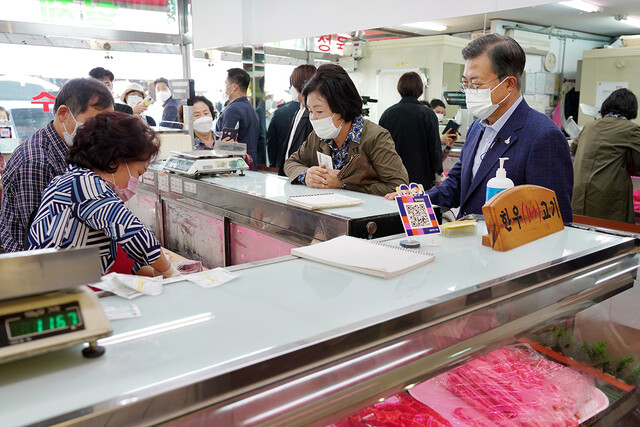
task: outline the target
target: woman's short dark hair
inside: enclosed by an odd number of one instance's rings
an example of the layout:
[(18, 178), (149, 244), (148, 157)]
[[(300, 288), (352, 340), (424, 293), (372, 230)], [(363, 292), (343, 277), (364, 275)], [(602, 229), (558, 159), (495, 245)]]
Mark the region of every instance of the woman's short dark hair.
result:
[(341, 118), (347, 122), (351, 122), (357, 116), (362, 114), (362, 100), (353, 82), (345, 70), (340, 66), (333, 64), (323, 64), (317, 70), (315, 74), (304, 87), (302, 94), (305, 100), (306, 105), (308, 93), (317, 92), (325, 99), (333, 113), (340, 114)]
[(637, 99), (633, 92), (625, 88), (621, 88), (616, 90), (610, 94), (602, 104), (601, 109), (601, 115), (604, 116), (608, 114), (619, 114), (630, 120), (634, 120), (637, 116), (638, 104)]
[(160, 141), (156, 133), (136, 116), (119, 112), (104, 112), (88, 120), (78, 130), (74, 139), (74, 143), (66, 157), (67, 163), (76, 165), (80, 167), (90, 169), (94, 168), (109, 173), (114, 173), (119, 164), (140, 161), (149, 161), (158, 154), (160, 147)]
[(434, 98), (430, 102), (431, 108), (434, 109), (437, 107), (445, 108), (446, 110), (446, 106), (442, 100)]
[[(193, 99), (193, 105), (197, 102), (202, 102), (206, 104), (209, 109), (213, 119), (215, 119), (217, 115), (217, 111), (214, 107), (210, 100), (203, 96), (195, 96)], [(183, 106), (181, 103), (178, 108), (178, 112), (177, 117), (178, 117), (178, 121), (182, 123), (184, 118), (183, 111)]]
[(290, 84), (294, 86), (299, 93), (302, 93), (303, 89), (305, 85), (311, 78), (315, 73), (317, 69), (314, 65), (306, 64), (298, 66), (294, 69), (290, 77)]
[(417, 98), (423, 94), (424, 88), (424, 83), (420, 75), (415, 72), (407, 72), (402, 75), (398, 81), (397, 85), (397, 89), (399, 93), (402, 97), (412, 96)]
[(238, 86), (242, 92), (246, 92), (249, 86), (251, 80), (250, 76), (247, 71), (240, 68), (232, 68), (227, 70), (228, 78), (229, 81), (238, 85)]
[(496, 34), (488, 34), (471, 41), (462, 51), (462, 56), (466, 60), (475, 58), (485, 53), (488, 54), (491, 60), (492, 71), (501, 79), (508, 76), (512, 76), (516, 77), (518, 89), (521, 88), (522, 77), (526, 60), (526, 56), (524, 51), (520, 45), (512, 38), (504, 35)]
[(55, 100), (54, 107), (54, 114), (61, 105), (66, 105), (74, 116), (83, 113), (90, 107), (103, 110), (109, 107), (113, 107), (114, 102), (112, 94), (106, 86), (99, 80), (92, 78), (77, 78), (67, 81), (61, 88)]
[(424, 100), (419, 100), (420, 103), (425, 106), (431, 109), (432, 107), (430, 103), (428, 101)]

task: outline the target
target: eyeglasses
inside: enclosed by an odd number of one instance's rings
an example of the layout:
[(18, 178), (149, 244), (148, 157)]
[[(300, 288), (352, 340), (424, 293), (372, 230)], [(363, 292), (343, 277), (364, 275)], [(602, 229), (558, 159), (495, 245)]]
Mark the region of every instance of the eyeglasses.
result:
[(477, 94), (479, 87), (500, 79), (499, 77), (496, 78), (491, 80), (483, 83), (477, 84), (461, 82), (459, 83), (459, 87), (462, 92), (466, 93)]

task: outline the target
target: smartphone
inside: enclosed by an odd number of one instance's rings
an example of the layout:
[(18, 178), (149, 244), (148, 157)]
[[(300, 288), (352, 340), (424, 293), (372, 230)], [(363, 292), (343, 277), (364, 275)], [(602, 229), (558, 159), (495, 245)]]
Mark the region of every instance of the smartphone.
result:
[(224, 128), (222, 134), (222, 139), (229, 138), (230, 140), (237, 141), (238, 133), (238, 129), (230, 128)]
[(148, 106), (156, 102), (155, 101), (150, 95), (149, 95), (142, 100), (144, 106)]
[(458, 130), (460, 126), (459, 124), (452, 120), (449, 120), (442, 133), (442, 134), (446, 134), (451, 128), (454, 131), (450, 134), (455, 134)]

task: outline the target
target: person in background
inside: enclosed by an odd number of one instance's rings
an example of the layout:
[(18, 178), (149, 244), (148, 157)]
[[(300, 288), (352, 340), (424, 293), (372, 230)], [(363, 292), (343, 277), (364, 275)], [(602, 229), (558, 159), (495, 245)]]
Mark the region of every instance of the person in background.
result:
[(156, 99), (162, 103), (163, 111), (162, 117), (159, 126), (162, 127), (178, 129), (182, 129), (182, 124), (178, 121), (177, 114), (180, 101), (173, 99), (168, 80), (166, 78), (160, 77), (154, 81), (154, 83), (156, 94)]
[[(352, 80), (343, 68), (334, 64), (323, 64), (305, 86), (302, 93), (305, 104), (309, 110), (309, 118), (314, 130), (296, 153), (285, 162), (284, 169), (291, 183), (300, 183), (315, 188), (338, 188), (380, 195), (393, 190), (401, 184), (408, 184), (408, 176), (402, 160), (395, 150), (393, 141), (388, 131), (362, 116), (362, 100)], [(376, 177), (371, 183), (344, 183), (338, 177), (338, 173), (359, 153), (358, 169), (371, 169)], [(319, 166), (317, 152), (330, 156), (333, 169)]]
[(276, 167), (280, 150), (287, 136), (290, 125), (300, 107), (300, 103), (297, 99), (279, 104), (273, 113), (267, 132), (267, 147), (270, 167)]
[[(216, 116), (216, 111), (210, 100), (203, 96), (195, 96), (192, 109), (193, 113), (194, 145), (194, 150), (209, 150), (213, 149), (214, 141), (214, 136), (212, 130), (213, 123)], [(178, 120), (184, 123), (183, 108), (181, 104), (178, 111)]]
[(9, 112), (5, 108), (0, 106), (0, 123), (8, 123), (10, 120), (10, 116)]
[(266, 97), (264, 91), (264, 75), (259, 80), (260, 93), (262, 94), (262, 98), (255, 110), (257, 114), (259, 127), (258, 132), (257, 153), (257, 157), (256, 161), (258, 165), (267, 165), (267, 144), (266, 140), (267, 124)]
[(146, 96), (143, 88), (140, 84), (132, 83), (123, 92), (121, 98), (128, 105), (132, 108), (133, 114), (141, 118), (150, 126), (156, 126), (155, 120), (151, 117), (146, 115), (145, 112), (148, 108), (148, 105), (144, 105), (143, 101)]
[[(453, 145), (458, 139), (459, 135), (458, 131), (452, 133), (451, 128), (444, 134), (440, 135), (441, 144), (444, 145), (443, 150), (443, 160), (447, 157)], [(446, 106), (442, 100), (433, 98), (430, 103), (431, 107), (435, 113), (439, 123), (444, 119), (446, 112)]]
[(428, 101), (424, 100), (419, 100), (418, 102), (422, 105), (423, 105), (429, 108), (430, 109), (432, 109), (431, 105)]
[[(113, 87), (114, 75), (111, 71), (106, 69), (102, 67), (96, 67), (89, 71), (89, 76), (98, 80), (102, 82), (109, 90), (113, 94)], [(114, 107), (115, 111), (133, 114), (132, 108), (125, 104), (114, 102)]]
[(640, 169), (640, 126), (630, 120), (637, 118), (638, 104), (636, 96), (629, 89), (617, 89), (602, 103), (601, 110), (602, 118), (586, 123), (580, 134), (572, 143), (571, 150), (575, 155), (574, 162), (574, 180), (572, 206), (574, 214), (630, 223), (635, 223), (635, 217), (633, 199), (633, 186), (628, 168), (635, 170)]
[(124, 203), (136, 193), (139, 176), (145, 172), (151, 160), (159, 151), (160, 143), (157, 134), (136, 117), (123, 113), (110, 112), (100, 114), (88, 120), (75, 136), (73, 145), (65, 158), (69, 165), (65, 173), (54, 178), (43, 193), (42, 201), (28, 233), (29, 249), (55, 248), (62, 249), (91, 246), (96, 246), (100, 249), (101, 271), (104, 276), (115, 262), (117, 245), (121, 245), (128, 256), (136, 261), (131, 273), (136, 273), (144, 266), (150, 266), (164, 277), (172, 277), (180, 274), (162, 253), (160, 242), (128, 209)]
[(39, 130), (17, 147), (8, 162), (3, 175), (3, 188), (0, 215), (0, 238), (6, 252), (21, 251), (25, 249), (27, 231), (30, 219), (38, 207), (44, 190), (54, 177), (63, 173), (66, 167), (65, 157), (73, 143), (73, 139), (79, 128), (90, 118), (102, 112), (113, 111), (113, 96), (105, 85), (93, 78), (78, 78), (67, 81), (59, 92), (54, 103), (54, 120)]
[(247, 91), (250, 81), (250, 77), (247, 72), (239, 68), (232, 68), (227, 71), (227, 77), (225, 80), (225, 94), (229, 97), (230, 103), (225, 107), (216, 123), (216, 131), (222, 133), (224, 129), (238, 129), (236, 141), (247, 145), (247, 153), (250, 159), (247, 163), (252, 163), (252, 169), (257, 171), (257, 150), (259, 126), (257, 113), (253, 108), (247, 97)]
[[(471, 41), (462, 51), (465, 64), (461, 89), (466, 94), (466, 103), (470, 113), (478, 118), (470, 127), (458, 161), (451, 169), (447, 178), (439, 185), (427, 191), (433, 203), (448, 207), (460, 207), (458, 218), (470, 214), (481, 214), (486, 197), (486, 187), (488, 180), (495, 177), (501, 156), (510, 158), (505, 163), (506, 174), (516, 185), (529, 184), (538, 185), (555, 191), (564, 223), (572, 221), (571, 199), (573, 184), (573, 171), (570, 153), (566, 138), (549, 117), (530, 108), (523, 99), (520, 91), (526, 58), (524, 51), (515, 40), (507, 36), (496, 34), (489, 34)], [(395, 194), (388, 194), (391, 200)]]
[(420, 104), (418, 99), (423, 93), (424, 84), (420, 75), (415, 72), (406, 72), (398, 79), (397, 88), (398, 92), (402, 98), (399, 102), (385, 110), (379, 120), (379, 124), (390, 132), (395, 144), (395, 148), (407, 170), (410, 182), (422, 184), (425, 190), (431, 188), (435, 182), (435, 175), (443, 173), (440, 139), (438, 128), (438, 122), (434, 111)]
[(306, 107), (305, 100), (302, 94), (303, 89), (307, 82), (312, 78), (316, 71), (316, 66), (305, 64), (295, 68), (290, 77), (290, 94), (293, 100), (297, 100), (299, 107), (292, 122), (290, 119), (288, 126), (288, 131), (281, 144), (278, 154), (276, 164), (279, 175), (285, 176), (284, 165), (286, 160), (297, 151), (313, 130), (312, 126), (309, 119), (309, 111)]

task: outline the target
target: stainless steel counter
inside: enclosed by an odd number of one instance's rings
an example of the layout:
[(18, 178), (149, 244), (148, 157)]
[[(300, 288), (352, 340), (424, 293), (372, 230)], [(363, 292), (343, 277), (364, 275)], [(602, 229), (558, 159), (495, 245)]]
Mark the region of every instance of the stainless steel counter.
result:
[[(160, 238), (164, 246), (188, 258), (202, 261), (207, 268), (258, 261), (289, 254), (292, 247), (305, 246), (315, 240), (323, 241), (343, 234), (366, 238), (376, 238), (403, 232), (402, 226), (395, 203), (378, 196), (341, 190), (324, 190), (289, 184), (287, 179), (273, 174), (249, 171), (243, 176), (232, 174), (195, 179), (159, 172), (156, 165), (145, 174), (137, 196), (128, 203), (129, 208)], [(286, 200), (290, 196), (321, 193), (326, 192), (345, 193), (363, 200), (363, 205), (315, 211), (288, 205)]]
[[(632, 286), (638, 266), (637, 240), (593, 231), (569, 228), (508, 252), (497, 252), (481, 245), (481, 228), (475, 236), (448, 238), (440, 236), (418, 236), (424, 246), (433, 239), (436, 258), (432, 263), (389, 280), (356, 273), (302, 259), (282, 258), (257, 266), (235, 266), (241, 277), (220, 287), (205, 290), (185, 281), (165, 287), (163, 295), (130, 301), (115, 297), (102, 298), (105, 307), (136, 303), (144, 315), (139, 318), (112, 321), (114, 335), (105, 342), (107, 353), (99, 359), (83, 359), (77, 347), (0, 366), (0, 425), (49, 424), (68, 421), (69, 425), (151, 425), (163, 422), (208, 425), (324, 425), (522, 335), (533, 328), (570, 315)], [(397, 246), (399, 238), (388, 241)]]

